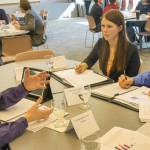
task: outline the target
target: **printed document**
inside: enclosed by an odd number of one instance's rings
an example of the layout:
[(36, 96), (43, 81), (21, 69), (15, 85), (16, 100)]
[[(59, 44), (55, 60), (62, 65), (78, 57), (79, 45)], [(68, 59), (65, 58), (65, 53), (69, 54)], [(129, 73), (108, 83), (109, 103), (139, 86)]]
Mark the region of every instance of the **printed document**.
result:
[(101, 150), (107, 150), (105, 149), (112, 150), (150, 150), (150, 137), (147, 136), (136, 131), (134, 131), (118, 127), (114, 127), (109, 131), (101, 138), (99, 142), (101, 143)]

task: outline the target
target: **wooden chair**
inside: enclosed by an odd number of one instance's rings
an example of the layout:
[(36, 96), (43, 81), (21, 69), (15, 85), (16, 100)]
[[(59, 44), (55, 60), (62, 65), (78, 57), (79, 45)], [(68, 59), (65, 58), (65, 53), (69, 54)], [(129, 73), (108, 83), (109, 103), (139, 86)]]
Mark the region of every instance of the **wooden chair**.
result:
[(89, 25), (87, 30), (86, 31), (85, 42), (85, 46), (86, 48), (87, 38), (88, 31), (92, 32), (93, 35), (92, 40), (92, 46), (93, 48), (94, 38), (95, 33), (98, 33), (98, 39), (101, 35), (101, 32), (100, 31), (96, 32), (93, 30), (96, 28), (96, 24), (94, 19), (93, 16), (87, 16), (88, 24)]
[(20, 53), (18, 53), (15, 57), (15, 61), (17, 62), (26, 60), (39, 59), (45, 58), (43, 57), (46, 55), (54, 55), (54, 52), (51, 50), (31, 50), (33, 51), (28, 51)]
[(146, 23), (145, 28), (146, 31), (144, 32), (140, 32), (139, 33), (138, 32), (139, 36), (144, 36), (145, 37), (145, 41), (147, 48), (148, 51), (148, 44), (147, 37), (150, 37), (150, 19), (149, 17)]
[(6, 37), (2, 38), (2, 58), (3, 64), (7, 63), (12, 62), (15, 60), (15, 55), (21, 52), (28, 51), (32, 50), (32, 46), (31, 39), (29, 35), (24, 35), (20, 36)]

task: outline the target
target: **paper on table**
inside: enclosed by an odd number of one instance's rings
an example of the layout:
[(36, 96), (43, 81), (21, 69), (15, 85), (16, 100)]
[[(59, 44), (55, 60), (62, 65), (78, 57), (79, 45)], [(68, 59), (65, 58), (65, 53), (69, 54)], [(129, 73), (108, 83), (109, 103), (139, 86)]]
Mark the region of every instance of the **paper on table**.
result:
[[(114, 127), (109, 131), (101, 138), (99, 142), (107, 148), (111, 150), (115, 149), (122, 150), (122, 149), (129, 150), (129, 149), (134, 150), (149, 150), (150, 148), (150, 138), (147, 136), (138, 132), (130, 130), (117, 127)], [(101, 150), (106, 150), (102, 148), (103, 146), (101, 148)]]
[(142, 122), (150, 122), (150, 96), (147, 96), (147, 99), (143, 100), (145, 101), (140, 101), (139, 104), (139, 118), (141, 121)]
[[(50, 123), (51, 122), (52, 122), (57, 119), (53, 113), (46, 119), (41, 119), (43, 120), (36, 121), (29, 123), (29, 125), (27, 129), (28, 130), (34, 132), (36, 132), (44, 127), (46, 127), (46, 125)], [(41, 106), (40, 109), (50, 109), (50, 108), (45, 106)]]
[(130, 88), (126, 89), (124, 89), (120, 87), (118, 82), (116, 83), (110, 84), (96, 89), (92, 90), (92, 93), (95, 94), (110, 98), (112, 98), (116, 95), (122, 94), (133, 90), (138, 88), (139, 87), (131, 86)]
[(54, 124), (56, 122), (54, 121), (46, 125), (46, 127), (59, 132), (65, 132), (72, 129), (73, 128), (71, 124), (70, 120), (67, 120), (63, 119), (63, 120), (65, 124), (65, 126), (60, 128), (56, 128)]
[(65, 56), (56, 56), (58, 57), (53, 57), (52, 60), (54, 61), (53, 66), (54, 70), (56, 71), (57, 70), (61, 70), (67, 68), (67, 62)]
[(137, 131), (146, 135), (150, 137), (150, 123), (145, 123), (144, 125), (140, 127)]
[(24, 98), (16, 104), (6, 109), (1, 111), (0, 114), (0, 119), (6, 121), (7, 121), (16, 117), (25, 113), (35, 102), (32, 101)]
[(64, 89), (64, 91), (65, 95), (68, 106), (69, 106), (80, 104), (84, 102), (79, 98), (78, 93), (78, 88), (74, 87), (76, 88), (72, 88)]
[(87, 70), (80, 74), (75, 73), (75, 70), (74, 69), (71, 69), (62, 71), (54, 72), (54, 76), (55, 75), (65, 80), (73, 86), (75, 87), (79, 86), (83, 86), (99, 83), (107, 80), (107, 77), (105, 77), (93, 72), (94, 71), (88, 70)]
[(86, 133), (90, 133), (92, 132), (94, 133), (100, 130), (98, 125), (92, 113), (92, 111), (88, 111), (86, 112), (81, 114), (75, 117), (71, 118), (71, 121), (74, 128), (79, 139), (80, 139), (82, 134)]
[(146, 87), (142, 86), (144, 87), (141, 87), (137, 89), (127, 93), (120, 95), (115, 97), (115, 101), (121, 102), (129, 105), (133, 107), (138, 109), (139, 107), (139, 103), (140, 101), (144, 101), (148, 98), (147, 94), (148, 94), (150, 89)]

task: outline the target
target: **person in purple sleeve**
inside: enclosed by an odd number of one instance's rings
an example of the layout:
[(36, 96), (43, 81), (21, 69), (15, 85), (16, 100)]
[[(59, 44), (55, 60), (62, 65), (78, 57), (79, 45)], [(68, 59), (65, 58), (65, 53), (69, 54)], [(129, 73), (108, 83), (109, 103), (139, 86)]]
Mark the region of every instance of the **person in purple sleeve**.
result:
[[(33, 121), (42, 119), (46, 118), (52, 113), (53, 109), (49, 109), (43, 110), (38, 109), (38, 105), (42, 102), (42, 98), (40, 97), (32, 107), (27, 111), (23, 117), (21, 117), (15, 121), (11, 122), (6, 122), (2, 124), (0, 124), (0, 150), (9, 150), (9, 146), (8, 143), (16, 138), (21, 135), (28, 126), (28, 123)], [(15, 104), (21, 100), (23, 98), (28, 95), (30, 91), (37, 89), (44, 89), (46, 88), (45, 84), (49, 83), (50, 81), (45, 79), (50, 76), (44, 71), (41, 72), (35, 75), (30, 76), (30, 70), (31, 69), (27, 68), (25, 73), (25, 77), (24, 82), (16, 87), (13, 87), (6, 90), (2, 92), (0, 92), (0, 110), (3, 110)]]
[(148, 72), (146, 72), (139, 74), (136, 76), (132, 78), (129, 78), (124, 75), (121, 75), (119, 78), (119, 83), (120, 87), (127, 89), (128, 88), (133, 85), (138, 86), (145, 86), (150, 88), (150, 71)]

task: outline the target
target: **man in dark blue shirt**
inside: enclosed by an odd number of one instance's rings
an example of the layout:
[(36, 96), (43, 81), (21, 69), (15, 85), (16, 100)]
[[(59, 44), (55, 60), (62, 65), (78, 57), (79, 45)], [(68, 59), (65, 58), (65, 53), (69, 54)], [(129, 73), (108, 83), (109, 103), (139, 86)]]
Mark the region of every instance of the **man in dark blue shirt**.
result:
[[(150, 0), (143, 0), (139, 1), (139, 2), (135, 9), (135, 13), (137, 11), (140, 11), (140, 15), (141, 14), (149, 15), (150, 13)], [(126, 28), (128, 36), (130, 41), (134, 42), (135, 40), (135, 36), (136, 38), (135, 32), (132, 26), (134, 26), (136, 25), (132, 22), (128, 22), (127, 20), (126, 27), (128, 28)], [(143, 25), (139, 28), (141, 28), (141, 32), (145, 31), (145, 24), (147, 23), (143, 23)], [(149, 41), (150, 39), (148, 36), (147, 40)]]
[(135, 11), (139, 10), (140, 12), (140, 14), (146, 14), (146, 16), (149, 11), (150, 13), (150, 0), (142, 0), (140, 1), (139, 2), (137, 6), (136, 5)]
[(5, 23), (8, 24), (9, 24), (9, 19), (4, 9), (0, 9), (0, 20), (5, 20)]

